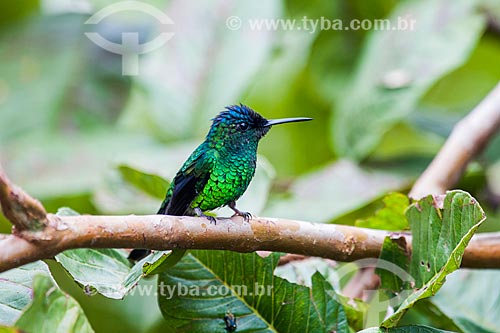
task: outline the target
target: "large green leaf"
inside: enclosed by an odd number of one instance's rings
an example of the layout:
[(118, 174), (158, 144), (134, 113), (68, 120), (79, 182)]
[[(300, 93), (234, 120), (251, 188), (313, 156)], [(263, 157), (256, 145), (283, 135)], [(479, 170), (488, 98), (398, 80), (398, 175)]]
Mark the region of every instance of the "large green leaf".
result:
[[(290, 282), (310, 287), (312, 286), (312, 277), (318, 273), (337, 290), (342, 290), (341, 282), (346, 282), (349, 277), (344, 275), (345, 281), (337, 274), (338, 267), (345, 267), (344, 264), (340, 265), (332, 260), (322, 258), (313, 257), (301, 260), (293, 260), (283, 265), (279, 265), (273, 273), (277, 276), (283, 278)], [(349, 325), (353, 329), (359, 330), (363, 328), (363, 321), (366, 316), (367, 304), (361, 300), (351, 298), (338, 294), (336, 298), (343, 306)], [(351, 266), (353, 275), (357, 270), (354, 264), (346, 264)]]
[(76, 249), (72, 250), (68, 250), (56, 255), (55, 259), (65, 268), (75, 281), (82, 285), (89, 294), (94, 290), (107, 297), (121, 299), (134, 284), (125, 285), (124, 282), (127, 278), (131, 269), (130, 264), (127, 259), (127, 254), (124, 250), (112, 249)]
[(118, 168), (119, 171), (124, 180), (141, 190), (150, 195), (156, 198), (163, 199), (169, 186), (169, 182), (160, 176), (153, 174), (148, 173), (138, 170), (126, 165), (119, 165)]
[(83, 286), (86, 293), (92, 294), (95, 291), (109, 298), (117, 299), (121, 299), (127, 295), (131, 289), (135, 287), (141, 278), (154, 274), (172, 265), (172, 261), (175, 263), (183, 253), (176, 252), (179, 256), (174, 256), (168, 260), (173, 251), (163, 251), (155, 252), (151, 254), (137, 263), (132, 267), (127, 258), (128, 253), (126, 251), (117, 249), (77, 249), (73, 250), (68, 250), (58, 254), (55, 258), (73, 278), (76, 282)]
[(457, 190), (447, 193), (441, 206), (439, 197), (428, 196), (411, 205), (407, 212), (407, 216), (411, 227), (413, 236), (412, 243), (412, 255), (410, 265), (410, 274), (415, 280), (415, 291), (406, 298), (392, 316), (383, 321), (382, 327), (394, 327), (409, 307), (419, 300), (434, 295), (441, 287), (447, 275), (459, 268), (465, 248), (476, 230), (485, 218), (483, 210), (474, 198), (465, 192)]
[(332, 137), (333, 145), (339, 154), (361, 159), (367, 156), (377, 145), (384, 134), (394, 125), (413, 111), (422, 95), (439, 79), (465, 62), (481, 35), (485, 25), (485, 17), (478, 12), (477, 1), (464, 0), (456, 1), (448, 0), (438, 1), (428, 0), (401, 3), (389, 18), (394, 27), (406, 19), (414, 20), (414, 31), (391, 29), (374, 31), (368, 41), (359, 63), (357, 73), (338, 104), (333, 120)]
[(453, 319), (454, 323), (465, 333), (496, 333), (500, 332), (500, 288), (498, 288), (498, 281), (500, 281), (500, 272), (497, 270), (459, 270), (448, 276), (447, 281), (437, 294), (432, 299), (435, 305), (448, 316)]
[(34, 293), (33, 302), (16, 322), (16, 327), (31, 333), (92, 333), (94, 332), (80, 306), (75, 300), (66, 294), (57, 287), (51, 278), (45, 275), (38, 275), (34, 277), (33, 285)]
[(405, 177), (377, 170), (364, 169), (347, 160), (342, 160), (331, 164), (319, 170), (306, 175), (300, 178), (290, 187), (290, 196), (271, 201), (263, 213), (268, 216), (298, 219), (315, 222), (327, 222), (348, 212), (359, 208), (391, 191), (403, 189), (410, 181)]
[(347, 322), (343, 308), (336, 300), (333, 289), (320, 274), (315, 274), (312, 279), (312, 289), (294, 284), (273, 275), (273, 271), (277, 264), (280, 255), (275, 253), (264, 259), (255, 254), (243, 254), (226, 251), (190, 251), (177, 265), (160, 275), (159, 282), (159, 305), (164, 316), (171, 324), (175, 331), (185, 331), (208, 332), (223, 331), (224, 327), (223, 317), (229, 310), (237, 319), (238, 331), (253, 332), (342, 332), (348, 332)]
[[(124, 299), (120, 300), (105, 297), (97, 293), (90, 297), (88, 293), (83, 292), (81, 286), (74, 282), (73, 278), (69, 275), (59, 263), (55, 262), (50, 262), (50, 269), (62, 290), (70, 294), (80, 304), (92, 326), (96, 332), (107, 332), (111, 333), (130, 332), (147, 332), (151, 333), (170, 332), (164, 328), (168, 326), (162, 316), (157, 303), (156, 290), (157, 283), (155, 278), (149, 279), (141, 279), (137, 286), (130, 290)], [(164, 327), (163, 331), (160, 327)]]
[(37, 261), (2, 273), (0, 273), (0, 325), (12, 325), (18, 318), (21, 314), (24, 308), (31, 302), (33, 295), (32, 285), (34, 276), (38, 274), (42, 274), (49, 275), (49, 271), (47, 265), (41, 261)]

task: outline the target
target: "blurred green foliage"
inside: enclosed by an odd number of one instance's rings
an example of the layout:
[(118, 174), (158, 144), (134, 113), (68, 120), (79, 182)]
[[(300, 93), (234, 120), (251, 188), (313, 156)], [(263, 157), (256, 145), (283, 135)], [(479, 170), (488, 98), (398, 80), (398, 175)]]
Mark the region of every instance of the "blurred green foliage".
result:
[[(390, 191), (406, 191), (440, 148), (455, 123), (475, 106), (500, 81), (500, 8), (495, 0), (387, 1), (270, 0), (252, 1), (206, 1), (154, 0), (145, 2), (165, 11), (174, 22), (165, 29), (176, 34), (163, 48), (140, 57), (140, 75), (128, 77), (121, 74), (121, 56), (104, 51), (85, 37), (84, 32), (97, 31), (111, 40), (120, 41), (122, 31), (138, 31), (144, 40), (152, 39), (161, 31), (147, 15), (120, 16), (95, 26), (83, 24), (91, 14), (117, 1), (101, 0), (24, 0), (0, 2), (0, 162), (14, 182), (42, 201), (51, 213), (65, 205), (85, 214), (150, 214), (158, 210), (161, 189), (145, 183), (153, 179), (171, 179), (183, 161), (203, 138), (213, 117), (227, 104), (246, 103), (268, 118), (307, 116), (315, 118), (315, 122), (274, 128), (261, 143), (258, 173), (240, 206), (255, 214), (349, 224), (367, 218), (384, 205), (381, 198)], [(96, 331), (119, 332), (129, 324), (133, 331), (156, 332), (166, 329), (159, 323), (159, 311), (143, 310), (144, 320), (133, 321), (135, 301), (149, 310), (151, 299), (127, 297), (123, 303), (86, 297), (60, 272), (55, 276), (80, 302)], [(246, 26), (236, 31), (226, 28), (226, 18), (234, 14), (243, 20), (272, 18), (309, 19), (373, 20), (408, 15), (416, 20), (416, 31), (268, 29), (252, 30)], [(499, 231), (500, 180), (499, 175), (500, 138), (495, 140), (466, 174), (459, 187), (469, 191), (480, 200), (488, 215), (482, 230)], [(10, 224), (0, 216), (0, 232), (9, 232)], [(109, 315), (119, 319), (116, 326), (109, 324)]]

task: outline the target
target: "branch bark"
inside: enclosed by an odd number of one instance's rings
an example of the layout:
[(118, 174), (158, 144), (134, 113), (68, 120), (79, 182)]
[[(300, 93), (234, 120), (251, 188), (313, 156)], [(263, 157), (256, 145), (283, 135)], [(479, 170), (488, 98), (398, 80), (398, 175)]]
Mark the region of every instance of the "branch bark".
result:
[(469, 162), (480, 153), (497, 132), (500, 127), (500, 82), (488, 95), (485, 99), (464, 118), (456, 124), (451, 134), (438, 154), (416, 182), (408, 195), (415, 199), (419, 199), (429, 194), (438, 195), (453, 187), (459, 180)]
[[(149, 216), (57, 216), (48, 214), (49, 225), (45, 230), (36, 232), (24, 231), (0, 241), (0, 272), (36, 260), (50, 258), (65, 250), (73, 248), (121, 248), (128, 247), (149, 248), (158, 250), (177, 249), (222, 249), (243, 252), (262, 250), (285, 252), (330, 258), (345, 261), (355, 260), (366, 257), (377, 257), (384, 238), (387, 233), (383, 231), (336, 225), (319, 224), (289, 220), (262, 218), (255, 218), (246, 223), (240, 216), (232, 219), (218, 219), (216, 226), (210, 224), (208, 220), (202, 218), (153, 215)], [(24, 239), (27, 233), (30, 240)]]
[[(158, 250), (177, 249), (221, 249), (242, 252), (250, 252), (258, 250), (276, 251), (322, 257), (342, 261), (352, 261), (363, 258), (378, 257), (385, 237), (392, 233), (386, 231), (328, 224), (319, 224), (292, 220), (265, 218), (255, 218), (246, 223), (239, 216), (232, 219), (218, 219), (216, 226), (202, 218), (153, 215), (149, 216), (59, 216), (47, 214), (48, 226), (42, 231), (23, 231), (0, 240), (0, 272), (37, 260), (50, 258), (65, 250), (75, 248), (119, 248), (130, 247), (149, 248)], [(463, 267), (500, 268), (500, 233), (475, 235), (464, 254)], [(407, 244), (411, 244), (410, 235), (407, 235)]]
[(5, 174), (2, 167), (0, 165), (0, 204), (2, 211), (6, 218), (13, 223), (17, 231), (28, 230), (43, 229), (47, 223), (46, 216), (46, 211), (39, 201), (26, 194), (23, 190), (11, 183)]

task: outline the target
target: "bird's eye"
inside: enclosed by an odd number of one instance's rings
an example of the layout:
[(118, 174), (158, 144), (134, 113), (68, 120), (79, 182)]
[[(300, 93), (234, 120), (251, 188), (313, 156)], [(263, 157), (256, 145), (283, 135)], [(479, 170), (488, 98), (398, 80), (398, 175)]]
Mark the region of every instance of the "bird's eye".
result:
[(247, 124), (249, 123), (243, 122), (239, 124), (239, 128), (242, 130), (244, 130), (248, 129), (249, 125)]

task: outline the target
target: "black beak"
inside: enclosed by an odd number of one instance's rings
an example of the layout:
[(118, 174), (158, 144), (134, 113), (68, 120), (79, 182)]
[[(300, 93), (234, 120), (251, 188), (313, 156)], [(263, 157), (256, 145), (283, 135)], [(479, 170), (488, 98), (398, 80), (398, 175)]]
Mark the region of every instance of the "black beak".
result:
[(295, 122), (309, 121), (313, 119), (312, 118), (300, 117), (296, 118), (288, 118), (274, 119), (268, 120), (266, 124), (263, 126), (267, 127), (279, 124)]

